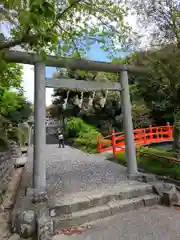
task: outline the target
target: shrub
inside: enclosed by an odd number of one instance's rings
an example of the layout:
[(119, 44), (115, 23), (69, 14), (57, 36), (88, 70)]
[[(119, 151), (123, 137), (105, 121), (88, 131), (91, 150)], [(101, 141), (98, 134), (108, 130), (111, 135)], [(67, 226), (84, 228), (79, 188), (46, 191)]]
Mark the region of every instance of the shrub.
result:
[(100, 132), (97, 131), (96, 128), (90, 125), (85, 122), (80, 118), (73, 117), (69, 119), (67, 123), (67, 131), (68, 137), (73, 139), (73, 142), (77, 145), (83, 150), (87, 151), (88, 152), (96, 152), (97, 144), (97, 139), (100, 134), (101, 136)]
[[(176, 179), (180, 179), (180, 163), (177, 163), (170, 160), (161, 158), (162, 156), (169, 157), (169, 158), (173, 157), (173, 153), (172, 152), (168, 152), (162, 149), (157, 149), (145, 147), (141, 147), (137, 153), (136, 156), (138, 166), (146, 171), (150, 173), (154, 173), (154, 174), (166, 176)], [(120, 152), (117, 157), (120, 164), (121, 163), (122, 165), (126, 165), (126, 161), (125, 152)], [(149, 155), (143, 155), (143, 153), (149, 153)]]

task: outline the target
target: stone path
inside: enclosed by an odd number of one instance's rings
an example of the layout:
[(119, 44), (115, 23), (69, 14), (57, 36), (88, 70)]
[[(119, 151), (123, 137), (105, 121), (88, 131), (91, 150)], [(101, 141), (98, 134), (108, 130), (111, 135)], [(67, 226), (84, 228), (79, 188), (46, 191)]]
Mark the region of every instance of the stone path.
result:
[(115, 216), (103, 219), (88, 225), (88, 228), (80, 228), (83, 229), (79, 231), (79, 235), (75, 234), (76, 235), (69, 236), (62, 234), (57, 235), (53, 237), (53, 240), (115, 240), (180, 240), (180, 211), (176, 210), (173, 208), (168, 208), (160, 206), (154, 206), (147, 208), (143, 208), (129, 212), (119, 214)]
[[(88, 154), (76, 149), (69, 146), (65, 146), (65, 148), (60, 148), (56, 145), (46, 145), (43, 154), (46, 161), (47, 167), (47, 181), (48, 191), (51, 196), (53, 195), (57, 197), (61, 196), (70, 195), (74, 193), (79, 193), (85, 191), (91, 191), (97, 189), (102, 186), (110, 186), (127, 179), (126, 170), (123, 166), (118, 165), (112, 162), (106, 160), (107, 156), (106, 154)], [(33, 154), (32, 147), (29, 151), (29, 157), (28, 170), (31, 174), (32, 164), (32, 152)]]
[[(110, 187), (122, 181), (126, 181), (127, 179), (126, 168), (106, 160), (107, 156), (103, 154), (102, 155), (96, 154), (90, 155), (71, 147), (67, 146), (63, 149), (59, 149), (56, 145), (47, 145), (43, 153), (47, 166), (47, 184), (49, 195), (56, 197), (54, 198), (62, 199), (68, 196), (80, 194), (86, 192), (90, 192), (101, 187)], [(89, 228), (85, 226), (82, 231), (80, 229), (80, 235), (69, 236), (62, 234), (56, 235), (53, 240), (92, 240), (96, 239), (103, 240), (150, 240), (180, 240), (180, 211), (178, 211), (173, 208), (168, 208), (160, 206), (156, 206), (151, 208), (144, 208), (129, 212), (119, 214), (115, 216), (103, 219), (93, 223), (88, 224)], [(32, 168), (32, 149), (29, 149), (29, 155), (28, 170), (30, 175)]]

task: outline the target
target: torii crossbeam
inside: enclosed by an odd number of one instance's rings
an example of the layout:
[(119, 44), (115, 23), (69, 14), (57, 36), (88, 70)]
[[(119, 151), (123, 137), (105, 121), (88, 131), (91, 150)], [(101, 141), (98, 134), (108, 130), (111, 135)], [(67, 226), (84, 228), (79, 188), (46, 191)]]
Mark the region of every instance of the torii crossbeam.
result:
[(45, 83), (47, 88), (57, 88), (69, 90), (73, 90), (82, 92), (95, 91), (100, 91), (106, 89), (112, 91), (117, 91), (121, 90), (121, 84), (108, 81), (98, 81), (100, 82), (92, 81), (88, 81), (72, 79), (50, 78), (46, 78), (45, 81)]

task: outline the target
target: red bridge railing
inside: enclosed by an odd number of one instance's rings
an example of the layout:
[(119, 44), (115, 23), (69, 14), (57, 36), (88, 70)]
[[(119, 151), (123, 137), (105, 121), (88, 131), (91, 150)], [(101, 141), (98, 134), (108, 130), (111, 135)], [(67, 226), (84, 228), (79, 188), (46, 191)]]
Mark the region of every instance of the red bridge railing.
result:
[[(152, 127), (151, 124), (148, 128), (136, 129), (133, 130), (134, 138), (134, 142), (136, 146), (139, 146), (148, 145), (152, 143), (159, 143), (163, 142), (172, 141), (172, 125), (171, 127), (169, 123), (165, 126)], [(111, 135), (104, 137), (103, 138), (99, 136), (98, 138), (97, 151), (101, 153), (103, 152), (112, 151), (114, 155), (125, 150), (124, 136), (124, 132), (116, 132), (113, 130)]]

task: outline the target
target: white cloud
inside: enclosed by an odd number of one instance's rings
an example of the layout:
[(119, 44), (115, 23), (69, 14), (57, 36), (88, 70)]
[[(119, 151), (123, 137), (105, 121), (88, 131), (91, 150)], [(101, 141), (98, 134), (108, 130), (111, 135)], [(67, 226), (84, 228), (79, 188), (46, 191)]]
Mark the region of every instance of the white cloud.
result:
[[(34, 67), (31, 65), (23, 65), (23, 85), (25, 92), (25, 96), (30, 102), (34, 103)], [(51, 104), (52, 100), (51, 96), (53, 92), (53, 89), (47, 88), (46, 89), (46, 104), (47, 106)]]

